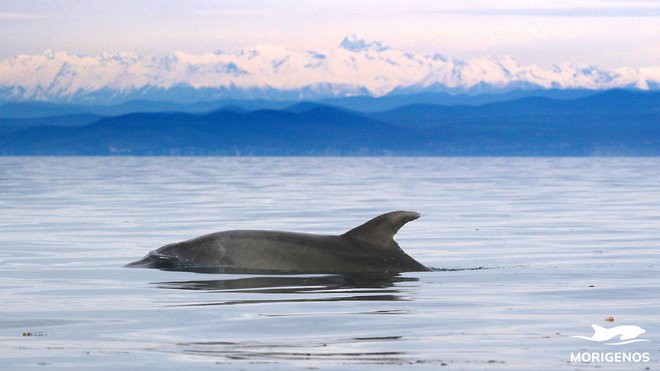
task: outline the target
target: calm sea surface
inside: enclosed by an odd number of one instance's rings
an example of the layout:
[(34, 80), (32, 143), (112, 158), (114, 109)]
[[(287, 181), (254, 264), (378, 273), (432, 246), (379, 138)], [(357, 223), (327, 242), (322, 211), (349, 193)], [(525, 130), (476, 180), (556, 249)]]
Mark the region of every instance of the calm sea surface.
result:
[[(0, 158), (0, 368), (199, 369), (461, 369), (544, 370), (567, 369), (658, 369), (660, 358), (660, 159), (652, 158), (25, 158)], [(383, 212), (402, 209), (420, 212), (423, 217), (403, 227), (396, 238), (403, 249), (436, 272), (357, 276), (307, 275), (263, 276), (187, 273), (121, 267), (164, 244), (226, 229), (271, 229), (337, 235)], [(649, 340), (617, 346), (570, 337), (592, 335), (591, 323), (607, 327), (633, 325), (647, 330), (638, 339)], [(649, 363), (570, 363), (571, 352), (648, 352)]]

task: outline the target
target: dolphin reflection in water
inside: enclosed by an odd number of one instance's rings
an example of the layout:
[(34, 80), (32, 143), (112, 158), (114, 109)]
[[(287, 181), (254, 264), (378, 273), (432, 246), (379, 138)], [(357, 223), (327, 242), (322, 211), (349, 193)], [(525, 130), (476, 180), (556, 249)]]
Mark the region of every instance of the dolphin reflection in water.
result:
[(148, 253), (145, 257), (125, 266), (176, 270), (221, 273), (270, 274), (372, 273), (393, 273), (431, 270), (405, 253), (394, 240), (394, 236), (403, 225), (420, 217), (419, 213), (407, 211), (394, 211), (379, 216), (341, 235), (322, 235), (276, 231), (238, 230), (218, 232), (181, 242), (170, 244)]
[[(218, 306), (275, 303), (329, 302), (344, 301), (403, 301), (412, 300), (410, 291), (416, 287), (419, 281), (418, 277), (405, 277), (395, 273), (345, 273), (341, 274), (313, 275), (269, 275), (241, 276), (222, 279), (158, 282), (152, 283), (159, 289), (194, 291), (214, 294), (210, 296), (193, 296), (191, 301), (181, 302), (177, 301), (173, 306)], [(398, 310), (384, 310), (381, 314), (398, 313)], [(244, 295), (235, 297), (236, 293)]]

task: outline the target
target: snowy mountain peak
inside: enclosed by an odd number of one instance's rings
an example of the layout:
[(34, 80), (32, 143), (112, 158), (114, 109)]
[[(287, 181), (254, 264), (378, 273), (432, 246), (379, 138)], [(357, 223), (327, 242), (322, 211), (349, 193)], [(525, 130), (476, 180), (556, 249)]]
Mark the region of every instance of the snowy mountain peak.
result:
[(19, 55), (0, 61), (0, 101), (40, 100), (44, 101), (112, 103), (133, 99), (191, 101), (226, 98), (309, 99), (343, 96), (366, 95), (380, 96), (394, 92), (398, 94), (443, 92), (456, 93), (490, 93), (518, 89), (610, 89), (615, 88), (660, 89), (660, 67), (606, 69), (578, 63), (564, 63), (545, 68), (535, 65), (524, 65), (510, 56), (489, 56), (464, 60), (449, 58), (439, 54), (422, 54), (392, 49), (377, 41), (367, 41), (355, 35), (346, 36), (337, 49), (298, 51), (271, 45), (259, 45), (233, 53), (212, 52), (201, 54), (178, 51), (162, 56), (150, 56), (127, 52), (106, 52), (99, 55), (82, 55), (50, 50), (38, 55)]
[(354, 34), (352, 34), (345, 37), (339, 46), (341, 48), (349, 51), (356, 52), (360, 52), (370, 50), (378, 51), (379, 52), (391, 49), (380, 41), (368, 41)]

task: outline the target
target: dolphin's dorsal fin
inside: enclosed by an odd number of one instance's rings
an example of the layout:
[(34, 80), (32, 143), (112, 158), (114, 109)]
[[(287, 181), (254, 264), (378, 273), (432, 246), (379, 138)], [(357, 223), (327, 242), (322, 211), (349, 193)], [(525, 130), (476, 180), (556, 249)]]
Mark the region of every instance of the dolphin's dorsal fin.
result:
[(343, 234), (342, 236), (351, 239), (357, 240), (381, 247), (386, 248), (399, 248), (398, 244), (393, 240), (394, 236), (401, 227), (408, 222), (416, 219), (420, 217), (419, 213), (408, 211), (393, 211), (376, 217), (365, 223)]
[(617, 335), (613, 334), (612, 335), (610, 330), (611, 330), (595, 324), (592, 324), (591, 327), (592, 327), (594, 331), (594, 335), (592, 337), (593, 340), (600, 341), (604, 341), (609, 340), (613, 337)]

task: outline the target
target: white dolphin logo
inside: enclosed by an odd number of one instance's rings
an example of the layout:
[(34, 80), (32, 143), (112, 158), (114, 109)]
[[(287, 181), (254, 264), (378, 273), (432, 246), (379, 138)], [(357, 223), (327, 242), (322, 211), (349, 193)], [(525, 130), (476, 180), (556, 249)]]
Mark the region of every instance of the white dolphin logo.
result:
[(636, 342), (649, 341), (645, 339), (636, 339), (637, 337), (646, 332), (646, 330), (638, 326), (626, 325), (628, 326), (619, 326), (608, 329), (593, 323), (591, 326), (594, 330), (594, 335), (590, 337), (580, 336), (571, 336), (574, 338), (578, 338), (598, 342), (604, 342), (616, 337), (619, 336), (620, 342), (606, 343), (608, 345), (622, 345)]

